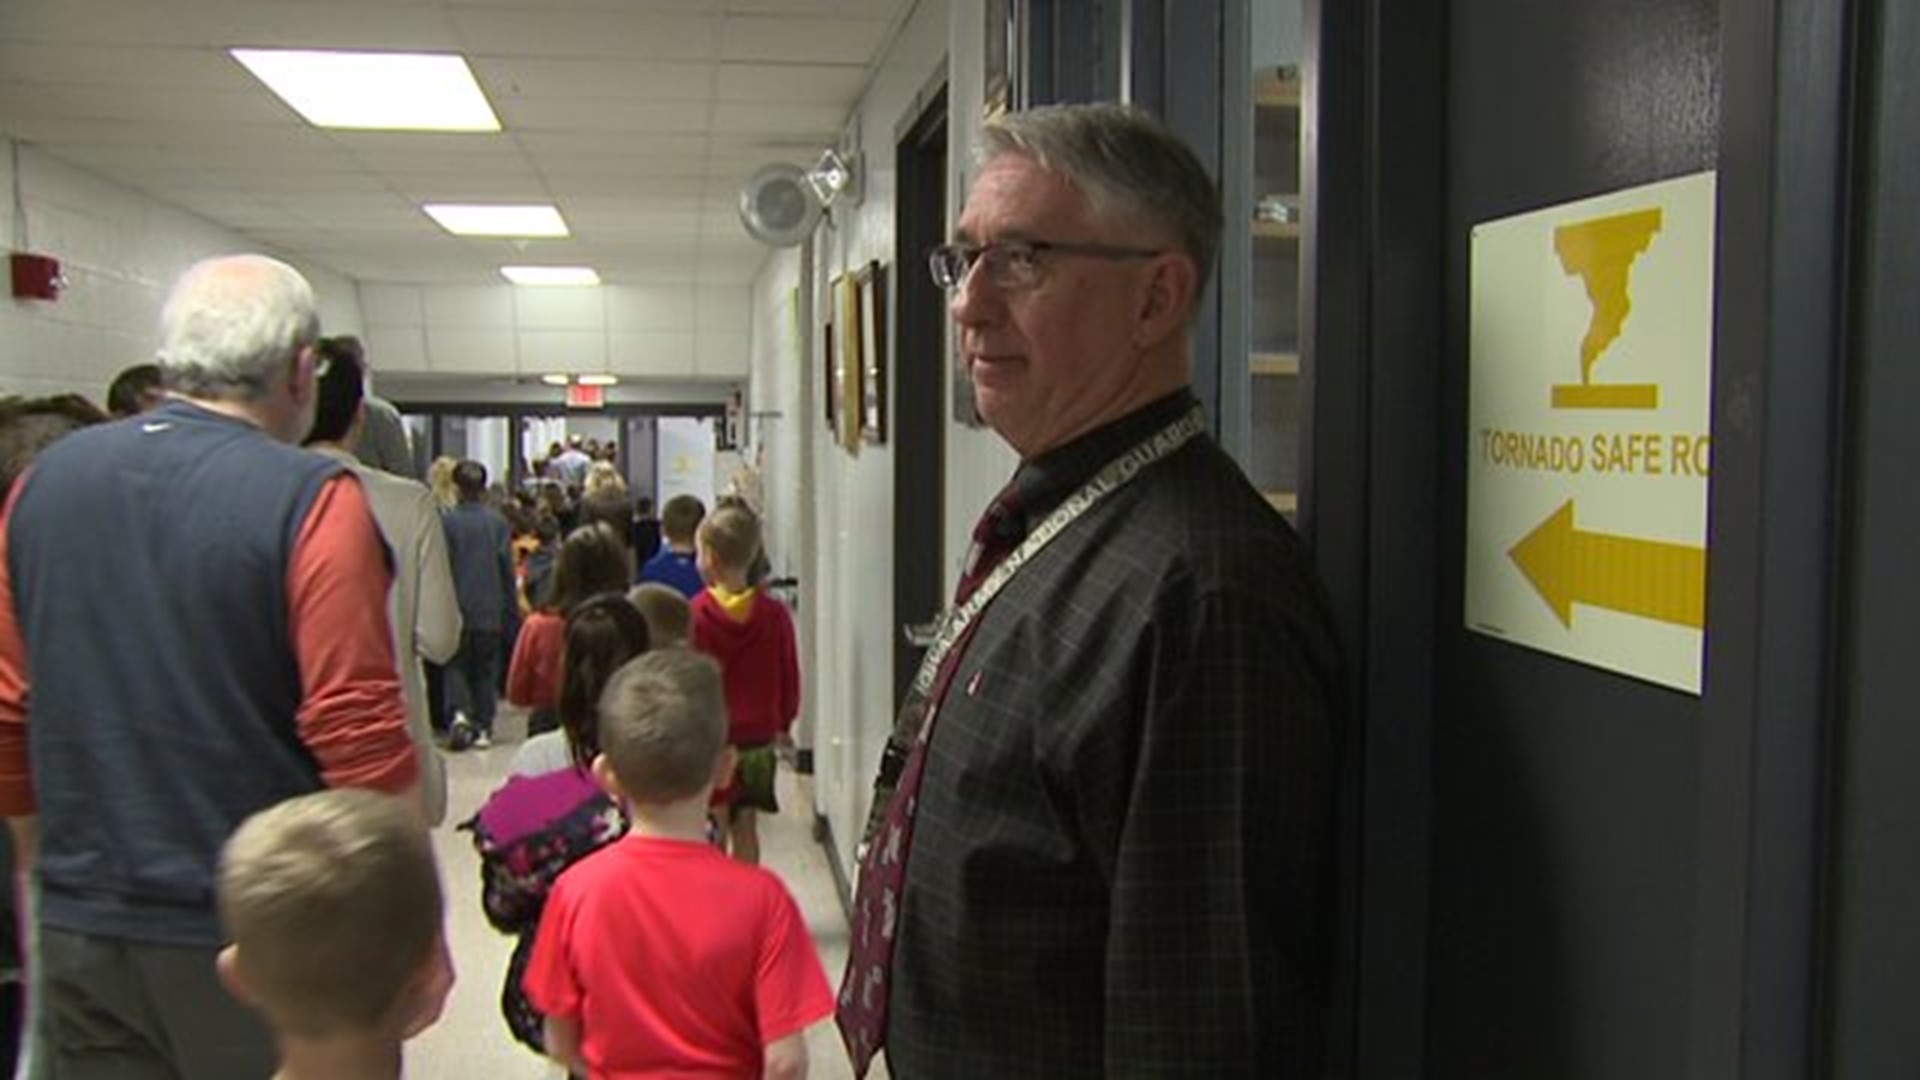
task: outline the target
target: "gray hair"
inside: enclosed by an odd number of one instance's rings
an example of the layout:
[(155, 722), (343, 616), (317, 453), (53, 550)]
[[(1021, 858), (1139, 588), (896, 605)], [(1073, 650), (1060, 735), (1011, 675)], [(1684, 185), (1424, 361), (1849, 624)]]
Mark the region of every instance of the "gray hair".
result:
[(1195, 295), (1204, 290), (1213, 266), (1223, 225), (1223, 213), (1217, 185), (1190, 147), (1149, 113), (1126, 105), (1101, 103), (1048, 106), (1003, 114), (984, 123), (978, 159), (981, 164), (1008, 153), (1024, 156), (1068, 181), (1083, 194), (1096, 218), (1130, 225), (1171, 229), (1178, 237), (1182, 249), (1194, 260), (1199, 276)]
[(175, 285), (162, 310), (157, 358), (169, 388), (193, 396), (215, 399), (257, 400), (267, 394), (283, 367), (302, 350), (319, 340), (320, 327), (315, 298), (308, 280), (289, 265), (264, 255), (239, 255), (207, 259), (192, 266)]

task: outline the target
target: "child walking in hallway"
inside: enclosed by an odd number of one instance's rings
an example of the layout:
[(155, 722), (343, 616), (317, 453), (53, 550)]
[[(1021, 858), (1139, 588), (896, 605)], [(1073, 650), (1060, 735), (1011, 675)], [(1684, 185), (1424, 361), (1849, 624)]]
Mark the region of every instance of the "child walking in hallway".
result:
[(721, 505), (699, 525), (697, 540), (698, 563), (707, 585), (691, 602), (692, 638), (695, 647), (718, 659), (723, 675), (730, 726), (729, 741), (739, 755), (738, 774), (717, 809), (733, 856), (746, 863), (759, 863), (757, 813), (778, 813), (775, 785), (777, 766), (775, 743), (786, 737), (800, 709), (800, 682), (795, 635), (791, 616), (780, 602), (749, 582), (749, 574), (763, 547), (758, 517), (742, 505)]
[(629, 801), (634, 824), (629, 836), (581, 861), (561, 877), (545, 908), (525, 983), (528, 998), (544, 1015), (547, 1053), (571, 1069), (595, 1075), (701, 1074), (798, 1078), (807, 1074), (806, 1029), (832, 1013), (833, 999), (811, 937), (790, 893), (772, 872), (729, 861), (706, 842), (709, 794), (733, 767), (720, 674), (712, 660), (681, 648), (646, 653), (618, 670), (600, 702), (600, 750), (592, 769), (604, 786)]
[(443, 895), (428, 833), (412, 809), (394, 797), (357, 789), (330, 789), (281, 802), (248, 818), (225, 846), (216, 885), (222, 926), (230, 942), (218, 955), (218, 973), (234, 996), (264, 1014), (274, 1033), (281, 1060), (277, 1080), (396, 1080), (402, 1073), (402, 1042), (437, 1020), (455, 978), (443, 930)]

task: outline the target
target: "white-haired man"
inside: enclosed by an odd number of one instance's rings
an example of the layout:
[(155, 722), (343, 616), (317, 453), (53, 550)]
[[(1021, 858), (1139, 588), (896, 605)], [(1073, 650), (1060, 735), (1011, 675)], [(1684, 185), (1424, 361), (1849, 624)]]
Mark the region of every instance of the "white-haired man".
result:
[(1319, 1076), (1330, 985), (1333, 779), (1342, 667), (1326, 602), (1294, 534), (1207, 434), (1190, 383), (1189, 332), (1222, 229), (1217, 189), (1194, 154), (1148, 115), (1118, 106), (1093, 104), (1010, 113), (991, 121), (955, 240), (931, 253), (981, 415), (1022, 461), (975, 531), (976, 549), (904, 712), (877, 795), (885, 815), (863, 865), (839, 1016), (858, 1070), (883, 1042), (895, 1075), (919, 1077)]
[(194, 265), (174, 288), (162, 311), (159, 360), (171, 398), (156, 410), (81, 432), (44, 452), (17, 488), (0, 530), (0, 812), (34, 862), (40, 887), (40, 1052), (56, 1076), (268, 1076), (276, 1058), (266, 1027), (220, 988), (212, 967), (221, 942), (212, 891), (220, 846), (247, 815), (286, 798), (329, 786), (363, 786), (417, 798), (417, 768), (386, 620), (387, 558), (358, 481), (338, 462), (295, 448), (313, 422), (317, 318), (311, 286), (288, 265), (260, 256), (228, 256)]

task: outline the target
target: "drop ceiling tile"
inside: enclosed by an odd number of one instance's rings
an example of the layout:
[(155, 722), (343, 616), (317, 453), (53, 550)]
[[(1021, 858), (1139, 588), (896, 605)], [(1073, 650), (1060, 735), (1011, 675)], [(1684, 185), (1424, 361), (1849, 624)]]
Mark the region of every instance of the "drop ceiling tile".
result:
[(517, 132), (614, 131), (625, 133), (654, 133), (696, 135), (706, 131), (712, 108), (706, 101), (674, 102), (639, 101), (624, 99), (585, 99), (541, 98), (498, 103), (497, 110), (508, 129)]
[(771, 63), (751, 64), (729, 63), (719, 65), (715, 96), (722, 102), (781, 102), (793, 104), (821, 104), (837, 106), (844, 110), (856, 99), (866, 80), (867, 70), (863, 64), (791, 64)]
[(429, 326), (500, 330), (513, 328), (515, 314), (512, 288), (503, 283), (496, 286), (473, 287), (443, 286), (428, 287), (424, 292), (425, 316)]
[(175, 5), (153, 3), (148, 0), (7, 0), (0, 4), (0, 40), (25, 43), (152, 45), (200, 45), (209, 27), (190, 4), (182, 11)]
[[(599, 372), (607, 370), (608, 343), (605, 330), (522, 330), (517, 334), (520, 371), (529, 374), (560, 371), (571, 372)], [(550, 291), (522, 288), (521, 293)]]
[(136, 186), (148, 171), (217, 171), (235, 169), (270, 174), (307, 171), (332, 172), (340, 163), (335, 155), (322, 151), (285, 151), (263, 158), (257, 151), (250, 153), (240, 148), (177, 146), (86, 146), (55, 148), (57, 155)]
[(489, 330), (432, 323), (426, 330), (428, 370), (480, 374), (512, 374), (518, 371), (515, 335), (495, 329)]
[(884, 19), (832, 19), (741, 16), (726, 19), (719, 52), (722, 61), (757, 61), (793, 63), (803, 62), (867, 64), (884, 39), (890, 23)]
[(638, 331), (691, 331), (695, 324), (695, 295), (691, 285), (669, 286), (613, 286), (605, 289), (608, 329), (615, 333)]
[(575, 198), (620, 197), (637, 198), (657, 195), (675, 198), (699, 196), (706, 190), (709, 182), (701, 175), (683, 176), (642, 175), (629, 172), (611, 172), (607, 173), (550, 175), (547, 183), (563, 209)]
[(130, 85), (155, 88), (236, 89), (252, 79), (224, 52), (208, 48), (131, 45), (82, 45), (0, 40), (0, 78), (37, 82), (77, 84)]
[(539, 6), (514, 9), (452, 9), (448, 11), (467, 53), (474, 55), (610, 58), (632, 62), (643, 60), (699, 61), (717, 58), (719, 18), (699, 15), (655, 15), (622, 8), (608, 10), (573, 10), (556, 13)]
[(655, 179), (682, 178), (699, 178), (706, 175), (707, 163), (704, 156), (663, 154), (659, 155), (640, 155), (548, 156), (540, 161), (544, 174), (557, 189), (571, 185), (576, 191), (582, 182), (598, 179), (608, 182), (598, 189), (599, 193), (624, 194), (642, 190), (641, 185)]
[(531, 173), (482, 171), (464, 172), (396, 173), (389, 176), (388, 182), (392, 188), (416, 205), (432, 203), (527, 204), (551, 202), (554, 196), (541, 179)]
[(714, 107), (713, 127), (716, 132), (739, 134), (780, 134), (795, 137), (807, 134), (835, 135), (843, 125), (850, 110), (845, 105), (763, 103), (720, 103)]
[(194, 125), (230, 125), (297, 126), (300, 120), (272, 95), (242, 90), (145, 87), (129, 84), (73, 83), (30, 83), (0, 79), (0, 100), (16, 104), (9, 106), (39, 116), (86, 121), (112, 121), (136, 124), (182, 124), (182, 118), (191, 117)]
[(652, 101), (703, 101), (711, 97), (716, 65), (708, 63), (636, 62), (629, 58), (559, 58), (528, 56), (478, 56), (470, 60), (489, 98), (502, 104), (519, 98), (634, 99)]
[(518, 157), (522, 152), (514, 137), (507, 133), (464, 133), (329, 131), (324, 134), (331, 143), (365, 161), (380, 162), (388, 159), (384, 155), (439, 156), (448, 160), (470, 155), (476, 157)]
[(428, 5), (361, 2), (269, 2), (261, 0), (200, 0), (199, 6), (208, 13), (223, 43), (248, 47), (285, 48), (366, 49), (389, 51), (460, 52), (463, 45), (450, 22), (439, 9)]
[(591, 158), (603, 156), (704, 156), (710, 144), (707, 134), (668, 134), (629, 132), (534, 131), (516, 133), (516, 140), (526, 153), (544, 162), (551, 158)]

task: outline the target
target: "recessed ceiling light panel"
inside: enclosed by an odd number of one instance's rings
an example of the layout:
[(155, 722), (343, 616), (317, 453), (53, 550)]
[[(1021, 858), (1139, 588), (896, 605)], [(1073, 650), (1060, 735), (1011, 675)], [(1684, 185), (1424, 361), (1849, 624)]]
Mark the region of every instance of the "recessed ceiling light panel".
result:
[(601, 283), (598, 273), (590, 267), (544, 266), (502, 266), (501, 274), (514, 284), (532, 286), (593, 286)]
[(455, 235), (527, 238), (558, 238), (569, 236), (569, 229), (556, 208), (550, 205), (507, 205), (425, 204), (422, 209), (444, 228)]
[(497, 132), (502, 127), (464, 59), (460, 55), (233, 48), (229, 53), (312, 124), (327, 128), (424, 131)]

